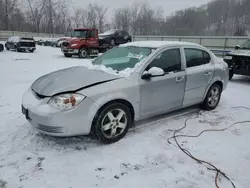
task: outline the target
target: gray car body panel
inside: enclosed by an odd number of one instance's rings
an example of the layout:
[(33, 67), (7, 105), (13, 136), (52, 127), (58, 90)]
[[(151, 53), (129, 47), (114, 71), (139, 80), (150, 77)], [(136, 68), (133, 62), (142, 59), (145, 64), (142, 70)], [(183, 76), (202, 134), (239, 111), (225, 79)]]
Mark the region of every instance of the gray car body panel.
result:
[[(86, 97), (77, 107), (69, 111), (63, 112), (57, 111), (46, 115), (52, 118), (51, 122), (45, 122), (50, 126), (56, 126), (67, 127), (67, 131), (60, 133), (50, 133), (39, 130), (47, 134), (57, 136), (61, 136), (84, 135), (89, 134), (95, 116), (100, 108), (111, 101), (124, 100), (131, 104), (134, 110), (134, 115), (135, 121), (144, 119), (192, 105), (201, 103), (204, 99), (208, 90), (212, 84), (219, 81), (223, 84), (223, 89), (226, 88), (228, 81), (228, 66), (222, 59), (218, 59), (212, 52), (202, 46), (190, 43), (172, 42), (155, 42), (133, 42), (120, 46), (136, 46), (156, 48), (152, 53), (141, 62), (130, 76), (126, 77), (121, 77), (98, 71), (89, 70), (85, 68), (79, 67), (64, 70), (44, 76), (36, 81), (31, 87), (42, 94), (51, 96), (58, 93), (75, 90)], [(181, 51), (182, 71), (152, 78), (149, 80), (144, 80), (141, 78), (144, 71), (149, 64), (157, 55), (165, 50), (179, 47)], [(212, 61), (208, 64), (192, 68), (186, 68), (186, 62), (184, 48), (192, 48), (201, 49), (209, 53)], [(29, 94), (24, 94), (23, 103), (24, 106), (34, 112), (33, 117), (38, 116), (32, 125), (37, 126), (37, 120), (39, 116), (45, 117), (40, 109), (39, 104), (35, 105), (29, 104), (27, 96), (31, 93), (27, 92)], [(51, 108), (44, 101), (45, 108)], [(63, 117), (67, 117), (67, 121), (63, 121)], [(90, 86), (82, 89), (80, 89), (85, 86)], [(72, 123), (69, 126), (70, 119)], [(73, 85), (71, 82), (75, 82)], [(52, 86), (47, 85), (52, 84)]]

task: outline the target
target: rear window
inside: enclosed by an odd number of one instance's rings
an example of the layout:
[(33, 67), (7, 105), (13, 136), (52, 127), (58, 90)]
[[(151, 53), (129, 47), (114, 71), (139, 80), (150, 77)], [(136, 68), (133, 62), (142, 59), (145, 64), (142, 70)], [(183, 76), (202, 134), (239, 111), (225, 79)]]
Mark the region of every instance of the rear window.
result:
[(26, 38), (22, 37), (21, 40), (29, 40), (34, 41), (34, 39), (32, 38)]
[(185, 53), (186, 60), (187, 66), (187, 68), (192, 67), (199, 66), (210, 63), (211, 58), (209, 54), (208, 53), (204, 51), (199, 49), (186, 48), (184, 49)]

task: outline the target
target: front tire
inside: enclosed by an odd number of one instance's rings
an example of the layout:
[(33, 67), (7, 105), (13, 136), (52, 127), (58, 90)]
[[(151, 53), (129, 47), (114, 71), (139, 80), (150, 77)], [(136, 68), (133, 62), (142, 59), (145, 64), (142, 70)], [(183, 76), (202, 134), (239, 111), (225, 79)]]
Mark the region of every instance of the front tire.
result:
[(70, 54), (64, 54), (65, 57), (72, 57), (72, 55)]
[(111, 39), (110, 44), (113, 48), (116, 44), (114, 39)]
[(79, 51), (79, 58), (87, 58), (88, 54), (88, 53), (87, 49), (83, 48)]
[(217, 84), (213, 84), (208, 91), (208, 92), (205, 99), (202, 104), (202, 109), (209, 111), (214, 110), (218, 105), (220, 101), (222, 90), (221, 86)]
[(96, 119), (93, 123), (92, 127), (92, 131), (99, 139), (102, 143), (106, 144), (110, 144), (118, 141), (124, 137), (127, 133), (129, 129), (132, 125), (132, 117), (130, 109), (125, 105), (121, 103), (112, 103), (102, 108), (97, 114)]

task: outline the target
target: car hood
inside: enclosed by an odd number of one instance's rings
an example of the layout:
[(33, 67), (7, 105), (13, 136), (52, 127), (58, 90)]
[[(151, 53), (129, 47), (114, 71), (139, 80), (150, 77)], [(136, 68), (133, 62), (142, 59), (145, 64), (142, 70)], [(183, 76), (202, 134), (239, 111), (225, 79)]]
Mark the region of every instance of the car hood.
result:
[(98, 37), (104, 38), (105, 37), (110, 37), (112, 35), (103, 34), (99, 34)]
[(77, 43), (77, 42), (85, 40), (84, 38), (79, 38), (73, 37), (75, 38), (69, 38), (64, 40), (71, 43)]
[(85, 67), (81, 66), (76, 66), (78, 67), (73, 67), (57, 71), (43, 76), (39, 78), (32, 84), (31, 88), (33, 91), (41, 96), (48, 97), (54, 96), (54, 95), (67, 92), (75, 92), (79, 90), (93, 86), (110, 81), (115, 80), (120, 78), (120, 76), (116, 75), (114, 75), (104, 72), (96, 70), (91, 70)]
[(239, 49), (241, 50), (236, 50), (228, 53), (228, 55), (244, 56), (250, 56), (250, 50), (245, 49), (247, 50)]

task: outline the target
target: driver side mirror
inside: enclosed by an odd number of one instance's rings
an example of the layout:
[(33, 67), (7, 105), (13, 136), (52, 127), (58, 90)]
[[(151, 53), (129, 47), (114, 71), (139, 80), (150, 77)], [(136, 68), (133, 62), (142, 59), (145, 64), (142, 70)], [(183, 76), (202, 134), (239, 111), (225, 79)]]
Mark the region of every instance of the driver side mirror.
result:
[(150, 79), (152, 77), (164, 76), (165, 74), (164, 70), (160, 68), (156, 67), (154, 67), (150, 68), (148, 71), (144, 71), (142, 77), (142, 79)]
[(235, 48), (235, 50), (238, 50), (240, 47), (240, 45), (236, 45)]

